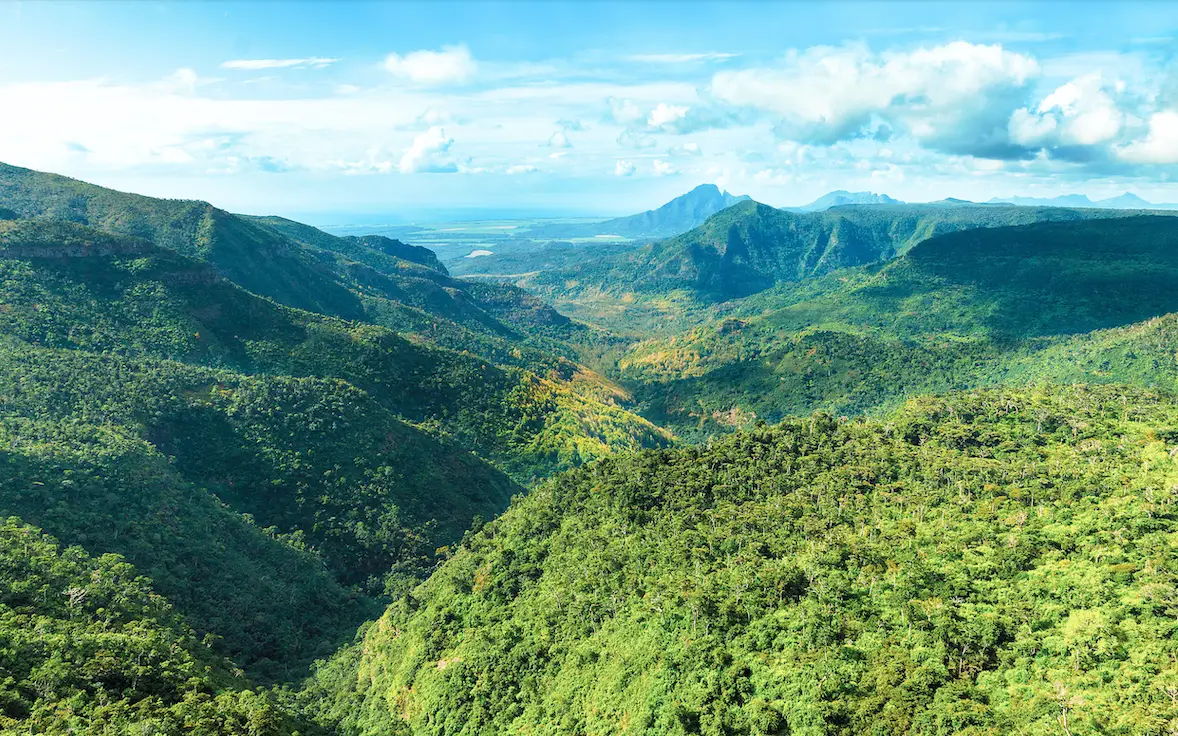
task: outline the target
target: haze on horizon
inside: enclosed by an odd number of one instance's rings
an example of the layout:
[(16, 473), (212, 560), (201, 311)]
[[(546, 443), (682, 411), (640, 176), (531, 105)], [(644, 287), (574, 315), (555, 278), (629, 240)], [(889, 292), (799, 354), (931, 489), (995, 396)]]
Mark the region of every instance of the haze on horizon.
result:
[(269, 3), (19, 3), (0, 6), (0, 162), (64, 174), (147, 195), (206, 199), (238, 211), (333, 219), (446, 211), (600, 215), (627, 214), (656, 206), (706, 181), (776, 206), (803, 204), (835, 189), (882, 192), (905, 201), (1084, 194), (1098, 200), (1130, 191), (1154, 202), (1177, 202), (1171, 182), (1178, 170), (1178, 71), (1172, 62), (1178, 5), (1121, 3), (1115, 15), (1094, 4), (1062, 4), (686, 3), (670, 14), (665, 3), (578, 3), (298, 3), (276, 14)]

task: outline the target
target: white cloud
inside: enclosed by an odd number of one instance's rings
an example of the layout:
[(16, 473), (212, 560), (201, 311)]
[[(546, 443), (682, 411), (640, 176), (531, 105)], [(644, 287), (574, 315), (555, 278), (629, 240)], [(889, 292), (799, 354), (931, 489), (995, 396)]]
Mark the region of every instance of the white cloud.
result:
[(289, 68), (324, 68), (340, 60), (337, 58), (313, 57), (305, 58), (283, 59), (247, 59), (229, 60), (220, 64), (220, 68), (235, 70), (259, 70)]
[(655, 176), (670, 176), (680, 174), (679, 170), (672, 164), (668, 162), (659, 159), (655, 159), (652, 163), (652, 166)]
[(688, 53), (640, 54), (627, 57), (632, 61), (642, 63), (678, 64), (700, 61), (725, 61), (737, 57), (736, 53), (706, 52), (704, 53)]
[(1059, 129), (1060, 141), (1065, 144), (1091, 145), (1112, 139), (1120, 131), (1123, 117), (1112, 98), (1103, 88), (1103, 81), (1099, 73), (1076, 79), (1058, 88), (1040, 103), (1038, 111), (1041, 115), (1056, 112), (1063, 118)]
[(636, 170), (636, 165), (628, 160), (616, 160), (615, 169), (615, 175), (621, 177), (628, 177), (634, 174)]
[(1061, 146), (1082, 147), (1093, 146), (1111, 141), (1121, 133), (1127, 117), (1118, 107), (1113, 95), (1125, 91), (1119, 79), (1108, 85), (1100, 74), (1089, 74), (1072, 80), (1060, 86), (1045, 97), (1035, 109), (1021, 108), (1013, 113), (1008, 125), (1011, 140), (1021, 145), (1031, 147), (1037, 146), (1051, 149)]
[(1027, 86), (1039, 73), (1038, 63), (1031, 57), (1003, 49), (1000, 45), (979, 45), (960, 41), (906, 52), (871, 53), (865, 46), (817, 47), (802, 52), (791, 51), (777, 67), (720, 72), (712, 78), (711, 95), (729, 104), (766, 110), (780, 116), (779, 132), (785, 138), (828, 144), (860, 135), (878, 118), (929, 145), (950, 149), (995, 143), (988, 138), (1000, 127), (1003, 139), (1011, 111), (1020, 105)]
[(617, 137), (616, 141), (619, 145), (627, 148), (640, 149), (652, 148), (657, 145), (657, 141), (651, 136), (636, 132), (630, 129), (626, 129)]
[(1152, 115), (1148, 121), (1148, 133), (1144, 139), (1130, 143), (1116, 150), (1117, 156), (1124, 161), (1143, 164), (1178, 164), (1178, 111), (1166, 110)]
[(632, 99), (606, 98), (610, 108), (610, 116), (614, 122), (624, 125), (628, 125), (637, 123), (643, 120), (645, 116), (638, 105)]
[(1011, 140), (1020, 145), (1027, 146), (1035, 146), (1040, 145), (1055, 133), (1058, 124), (1055, 116), (1045, 115), (1039, 115), (1025, 108), (1020, 108), (1013, 113), (1008, 127)]
[[(599, 119), (603, 100), (632, 98), (647, 112), (662, 99), (672, 103), (694, 93), (694, 86), (680, 83), (635, 84), (579, 83), (549, 86), (534, 85), (459, 91), (406, 86), (372, 86), (341, 95), (333, 84), (322, 87), (319, 96), (301, 94), (285, 98), (242, 87), (210, 94), (214, 81), (187, 70), (163, 80), (141, 84), (122, 84), (103, 78), (66, 82), (0, 83), (0, 97), (6, 109), (22, 109), (21, 116), (0, 115), (0, 161), (113, 182), (112, 174), (151, 178), (151, 167), (169, 167), (169, 177), (197, 178), (209, 170), (228, 171), (233, 156), (243, 170), (283, 160), (288, 171), (394, 171), (416, 135), (436, 126), (461, 142), (464, 156), (477, 157), (478, 166), (500, 174), (509, 166), (534, 156), (538, 146), (569, 121)], [(586, 173), (601, 162), (623, 157), (615, 142), (619, 131), (607, 125), (582, 124), (582, 133), (565, 133), (578, 148), (544, 150), (578, 150), (573, 173)], [(461, 174), (475, 170), (452, 157)], [(372, 148), (379, 147), (379, 155), (368, 156)]]
[(662, 128), (666, 126), (671, 126), (685, 118), (690, 110), (689, 106), (675, 106), (660, 102), (649, 114), (647, 118), (647, 126), (651, 128)]
[(363, 158), (353, 161), (338, 160), (334, 162), (334, 166), (340, 169), (346, 175), (375, 174), (387, 174), (394, 170), (395, 166), (381, 146), (372, 146), (365, 153)]
[(161, 89), (182, 94), (193, 94), (197, 84), (200, 80), (196, 72), (190, 68), (180, 68), (162, 80), (158, 85)]
[(454, 141), (446, 135), (444, 129), (438, 126), (433, 126), (415, 138), (400, 160), (397, 168), (402, 174), (419, 173), (453, 173), (457, 171), (457, 164), (445, 157)]
[(667, 152), (669, 156), (675, 156), (679, 157), (688, 156), (702, 156), (702, 151), (698, 143), (694, 142), (689, 142), (684, 144), (671, 147)]
[(536, 166), (528, 164), (520, 164), (511, 166), (506, 169), (505, 173), (509, 175), (517, 175), (537, 172), (539, 170)]
[(549, 138), (547, 144), (548, 147), (557, 148), (571, 148), (572, 145), (564, 131), (555, 131)]
[(411, 52), (402, 56), (396, 53), (389, 53), (384, 62), (384, 68), (393, 75), (421, 85), (443, 85), (463, 83), (472, 78), (477, 71), (477, 64), (465, 45), (447, 46), (438, 51), (422, 50)]

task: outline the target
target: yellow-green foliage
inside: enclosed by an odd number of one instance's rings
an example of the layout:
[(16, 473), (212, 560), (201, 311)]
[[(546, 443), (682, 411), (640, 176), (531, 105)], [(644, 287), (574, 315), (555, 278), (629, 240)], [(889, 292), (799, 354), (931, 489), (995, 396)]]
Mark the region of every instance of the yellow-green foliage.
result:
[(406, 733), (685, 734), (960, 734), (1061, 733), (1065, 715), (1071, 733), (1158, 734), (1178, 726), (1174, 689), (1178, 682), (1178, 546), (1174, 448), (1178, 443), (1178, 405), (1172, 395), (1105, 387), (983, 392), (912, 401), (885, 419), (839, 422), (823, 414), (728, 438), (707, 447), (643, 453), (573, 471), (543, 485), (468, 541), (427, 583), (391, 607), (355, 647), (321, 669), (305, 698), (322, 720), (350, 734)]

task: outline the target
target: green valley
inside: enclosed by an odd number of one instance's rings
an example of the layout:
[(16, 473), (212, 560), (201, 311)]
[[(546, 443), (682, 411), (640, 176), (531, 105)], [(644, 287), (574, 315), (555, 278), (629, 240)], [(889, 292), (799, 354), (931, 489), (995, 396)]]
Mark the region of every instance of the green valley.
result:
[[(1178, 372), (1178, 221), (1154, 212), (949, 203), (845, 205), (799, 213), (738, 201), (686, 233), (645, 245), (550, 246), (503, 257), (476, 279), (451, 275), (432, 251), (379, 235), (338, 237), (287, 218), (237, 216), (203, 203), (155, 200), (6, 166), (0, 185), (0, 495), (9, 618), (3, 729), (16, 733), (122, 732), (365, 735), (494, 733), (845, 734), (1046, 733), (1065, 713), (1076, 732), (1150, 734), (1178, 721), (1173, 705), (1173, 537)], [(14, 633), (26, 625), (53, 635), (47, 643)], [(521, 279), (507, 270), (544, 263)]]

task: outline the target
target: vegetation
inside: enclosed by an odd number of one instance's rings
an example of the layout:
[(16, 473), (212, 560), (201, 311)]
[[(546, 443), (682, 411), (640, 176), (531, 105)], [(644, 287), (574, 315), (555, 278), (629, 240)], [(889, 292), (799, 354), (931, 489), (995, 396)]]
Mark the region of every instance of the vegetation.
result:
[(819, 409), (849, 415), (894, 406), (908, 396), (981, 386), (1049, 380), (1065, 382), (1131, 382), (1145, 386), (1175, 387), (1174, 317), (1156, 317), (1178, 310), (1178, 230), (1169, 217), (1137, 217), (1093, 222), (1051, 223), (970, 231), (933, 238), (885, 264), (835, 272), (827, 277), (779, 287), (735, 304), (728, 317), (672, 337), (639, 343), (617, 355), (619, 374), (645, 403), (647, 416), (688, 436), (704, 436), (762, 418), (770, 421)]
[(351, 323), (283, 307), (251, 294), (217, 276), (209, 267), (139, 240), (111, 235), (69, 223), (19, 220), (0, 224), (0, 331), (35, 345), (137, 356), (148, 356), (234, 369), (240, 372), (342, 378), (367, 391), (375, 400), (401, 418), (444, 430), (468, 449), (495, 462), (518, 479), (526, 481), (616, 450), (666, 444), (666, 435), (613, 401), (579, 393), (574, 363), (563, 374), (555, 370), (542, 377), (518, 368), (500, 367), (468, 354), (421, 345), (378, 326)]
[(526, 368), (543, 375), (554, 369), (567, 376), (576, 371), (568, 362), (574, 355), (558, 340), (588, 331), (526, 293), (508, 286), (477, 285), (451, 278), (429, 250), (377, 236), (339, 238), (303, 224), (277, 217), (244, 217), (225, 212), (203, 202), (162, 200), (114, 191), (64, 177), (0, 164), (0, 205), (16, 217), (37, 218), (36, 227), (48, 227), (53, 220), (89, 225), (106, 233), (147, 239), (163, 249), (209, 264), (215, 272), (251, 292), (282, 304), (331, 316), (379, 324), (424, 342), (472, 353), (492, 362)]
[(61, 548), (53, 539), (13, 518), (0, 524), (0, 669), (0, 731), (6, 734), (53, 735), (123, 733), (216, 736), (274, 736), (309, 732), (271, 694), (251, 689), (230, 664), (216, 657), (132, 566), (113, 553), (91, 557), (77, 547)]
[(883, 420), (837, 421), (822, 413), (700, 447), (608, 459), (549, 481), (476, 534), (428, 582), (392, 606), (359, 643), (322, 668), (305, 696), (322, 721), (348, 734), (566, 733), (853, 734), (1163, 733), (1178, 725), (1176, 501), (1178, 408), (1172, 395), (1109, 387), (982, 392), (911, 402)]
[[(526, 276), (520, 282), (574, 315), (626, 334), (664, 333), (707, 319), (713, 304), (752, 295), (780, 284), (811, 278), (845, 268), (885, 261), (903, 253), (922, 241), (952, 232), (1035, 223), (1129, 217), (1139, 213), (1109, 210), (957, 204), (843, 206), (816, 212), (790, 212), (747, 200), (719, 212), (690, 232), (631, 251), (587, 261), (567, 269)], [(686, 320), (677, 315), (686, 310)]]
[[(624, 222), (644, 231), (719, 211), (694, 231), (651, 245), (552, 247), (503, 259), (476, 281), (453, 277), (430, 250), (379, 236), (338, 237), (284, 218), (235, 216), (205, 203), (155, 200), (0, 164), (0, 520), (0, 610), (0, 733), (401, 735), (498, 733), (837, 734), (1164, 734), (1178, 732), (1178, 393), (1178, 220), (1139, 213), (960, 204), (841, 206), (820, 212), (788, 213), (705, 190)], [(593, 319), (594, 327), (568, 318), (541, 298)]]

